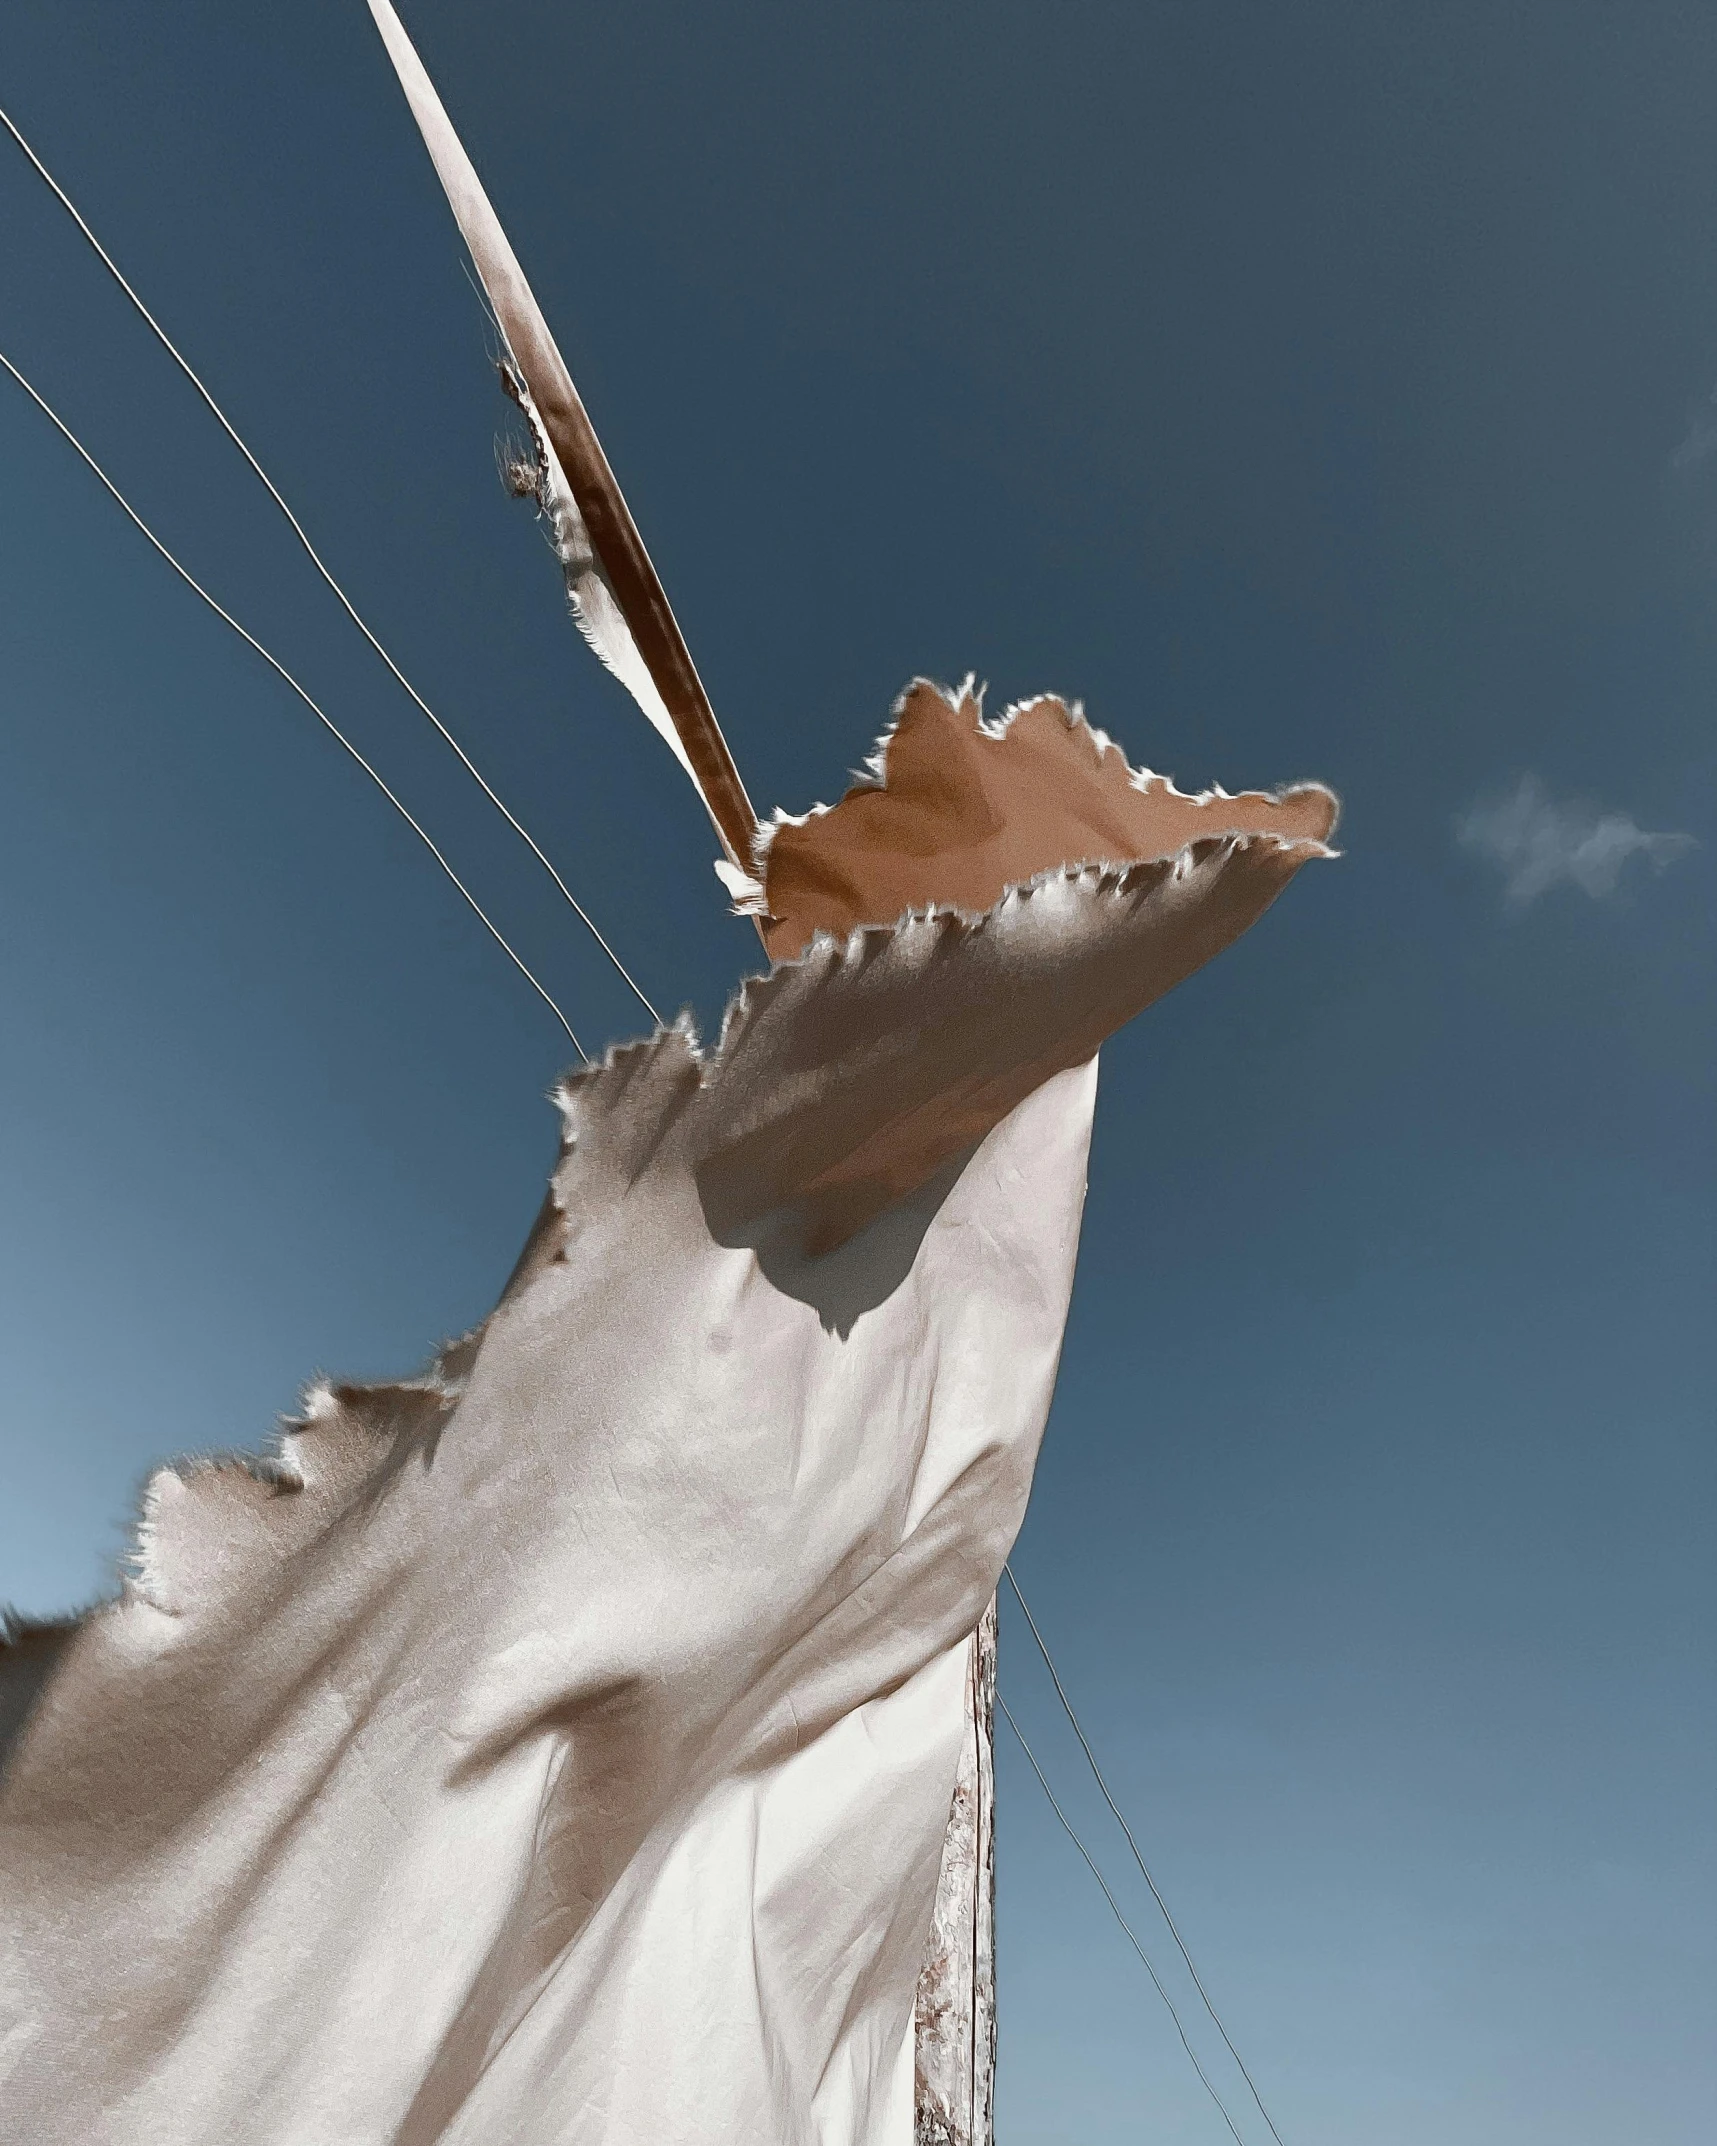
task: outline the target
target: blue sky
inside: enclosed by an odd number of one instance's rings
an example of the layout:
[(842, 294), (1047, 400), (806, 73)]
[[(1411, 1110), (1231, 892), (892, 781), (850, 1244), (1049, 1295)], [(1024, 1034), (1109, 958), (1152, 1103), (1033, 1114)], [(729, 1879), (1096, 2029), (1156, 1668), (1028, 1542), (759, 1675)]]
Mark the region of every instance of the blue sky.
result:
[[(1296, 4), (695, 6), (415, 3), (405, 14), (564, 344), (757, 801), (797, 809), (838, 792), (910, 674), (986, 677), (992, 705), (1051, 688), (1184, 786), (1325, 777), (1345, 796), (1342, 862), (1306, 873), (1255, 933), (1107, 1049), (1081, 1269), (1058, 1398), (1016, 1567), (1170, 1903), (1289, 2146), (1690, 2146), (1710, 2135), (1713, 1915), (1712, 664), (1717, 625), (1717, 19), (1696, 6)], [(541, 1196), (563, 1040), (412, 842), (274, 680), (176, 585), (10, 383), (0, 381), (1, 1334), (0, 1597), (47, 1612), (104, 1587), (138, 1477), (171, 1452), (258, 1443), (311, 1371), (393, 1372), (487, 1310)], [(656, 1000), (714, 1020), (756, 941), (722, 910), (702, 811), (656, 739), (577, 643), (545, 547), (494, 475), (502, 405), (449, 218), (359, 0), (266, 11), (13, 0), (0, 25), (0, 94), (250, 438), (383, 638), (552, 853)], [(592, 1038), (633, 1032), (627, 996), (343, 622), (213, 426), (12, 150), (0, 157), (0, 346), (46, 390), (168, 539), (374, 753)], [(1002, 2146), (1226, 2138), (1144, 1977), (1002, 1730)], [(1179, 1999), (1187, 1993), (1017, 1623), (1006, 1624), (1003, 1690)]]

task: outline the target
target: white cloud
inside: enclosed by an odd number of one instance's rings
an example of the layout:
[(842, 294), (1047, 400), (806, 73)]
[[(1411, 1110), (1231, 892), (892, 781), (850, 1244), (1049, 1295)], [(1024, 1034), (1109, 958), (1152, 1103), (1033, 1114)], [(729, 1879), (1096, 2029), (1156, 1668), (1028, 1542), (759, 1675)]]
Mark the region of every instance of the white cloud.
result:
[(1578, 886), (1595, 900), (1614, 894), (1630, 858), (1642, 857), (1659, 872), (1694, 844), (1689, 834), (1645, 831), (1625, 813), (1601, 813), (1586, 804), (1553, 802), (1536, 776), (1527, 774), (1508, 795), (1480, 800), (1459, 816), (1455, 826), (1459, 842), (1493, 862), (1503, 873), (1505, 898), (1511, 906), (1523, 907), (1561, 883)]
[(1685, 477), (1697, 470), (1717, 451), (1717, 388), (1711, 396), (1692, 413), (1687, 433), (1670, 455), (1671, 469)]

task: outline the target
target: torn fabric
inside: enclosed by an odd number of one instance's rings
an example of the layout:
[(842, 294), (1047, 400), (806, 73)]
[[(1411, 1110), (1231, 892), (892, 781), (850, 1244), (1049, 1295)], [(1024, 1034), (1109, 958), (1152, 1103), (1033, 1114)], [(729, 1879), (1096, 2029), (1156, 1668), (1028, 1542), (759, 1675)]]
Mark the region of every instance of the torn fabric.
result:
[[(151, 1483), (133, 1579), (64, 1648), (0, 1777), (0, 2108), (36, 2146), (708, 2146), (908, 2146), (913, 2128), (913, 2004), (957, 1775), (971, 1637), (1022, 1519), (1069, 1304), (1101, 1039), (1249, 925), (1307, 860), (1325, 854), (1335, 803), (1324, 790), (1248, 799), (1120, 855), (1049, 858), (977, 911), (941, 900), (901, 728), (876, 786), (815, 817), (858, 913), (740, 992), (708, 1056), (681, 1024), (564, 1083), (562, 1151), (540, 1219), (494, 1314), (413, 1381), (317, 1389), (271, 1465), (185, 1465)], [(939, 850), (957, 860), (999, 823), (974, 703), (945, 695)], [(1117, 770), (1055, 703), (1075, 753), (1056, 781), (1082, 825)], [(785, 870), (785, 827), (761, 863), (778, 928), (809, 916)], [(909, 854), (929, 886), (910, 914), (877, 910)]]
[(370, 9), (494, 313), (551, 488), (557, 545), (575, 520), (583, 554), (574, 570), (562, 552), (575, 617), (594, 651), (633, 696), (691, 777), (734, 867), (743, 867), (753, 843), (756, 816), (657, 573), (551, 331), (468, 156), (389, 0), (370, 0)]

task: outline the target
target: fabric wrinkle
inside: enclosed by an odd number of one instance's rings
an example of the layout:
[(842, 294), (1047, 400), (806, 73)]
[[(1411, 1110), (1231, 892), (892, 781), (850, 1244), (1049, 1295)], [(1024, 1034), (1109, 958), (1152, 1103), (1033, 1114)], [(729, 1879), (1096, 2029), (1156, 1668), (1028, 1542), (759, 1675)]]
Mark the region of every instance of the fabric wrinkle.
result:
[(1009, 814), (1049, 810), (1014, 774), (1038, 751), (1099, 789), (1089, 812), (1205, 814), (1172, 857), (1048, 863), (974, 913), (942, 898), (823, 929), (733, 995), (710, 1053), (684, 1018), (560, 1083), (561, 1140), (548, 1191), (494, 1312), (411, 1381), (317, 1387), (280, 1443), (279, 1476), (228, 1467), (158, 1477), (138, 1588), (89, 1620), (53, 1670), (0, 1782), (0, 1882), (11, 1953), (0, 2011), (11, 2098), (44, 2146), (317, 2146), (328, 2138), (402, 2146), (701, 2146), (715, 2136), (783, 2146), (905, 2146), (911, 2134), (913, 2008), (963, 1742), (971, 1641), (1021, 1522), (1056, 1373), (1077, 1247), (1101, 1040), (1247, 927), (1324, 842), (1317, 832), (1202, 829), (1227, 813), (1333, 821), (1333, 801), (1139, 797), (1121, 757), (1052, 703), (979, 735), (974, 703), (917, 697), (885, 750), (890, 782), (957, 719), (978, 737), (896, 812), (885, 782), (776, 833), (762, 862), (779, 933), (795, 886), (864, 903), (930, 867), (977, 769), (974, 872), (1019, 853)]

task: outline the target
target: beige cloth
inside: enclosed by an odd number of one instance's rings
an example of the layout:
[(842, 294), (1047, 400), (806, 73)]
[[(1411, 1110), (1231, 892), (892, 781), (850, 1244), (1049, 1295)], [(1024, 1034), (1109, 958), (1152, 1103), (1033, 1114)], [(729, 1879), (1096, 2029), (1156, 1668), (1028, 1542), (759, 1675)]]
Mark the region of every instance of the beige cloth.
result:
[[(492, 1318), (405, 1385), (317, 1391), (272, 1472), (228, 1464), (163, 1472), (149, 1490), (136, 1582), (86, 1621), (29, 1719), (0, 1787), (0, 2132), (38, 2146), (705, 2146), (907, 2146), (912, 2131), (912, 2011), (959, 1752), (966, 1647), (1023, 1516), (1072, 1281), (1100, 1038), (1254, 919), (1329, 831), (1332, 799), (1315, 830), (1214, 832), (1167, 859), (1051, 870), (976, 917), (940, 911), (830, 939), (741, 992), (709, 1057), (676, 1028), (565, 1084), (565, 1145), (539, 1225)], [(859, 806), (884, 886), (922, 822), (872, 785), (819, 821), (846, 854), (841, 815)], [(1115, 770), (1076, 718), (1047, 703), (1101, 781)]]

